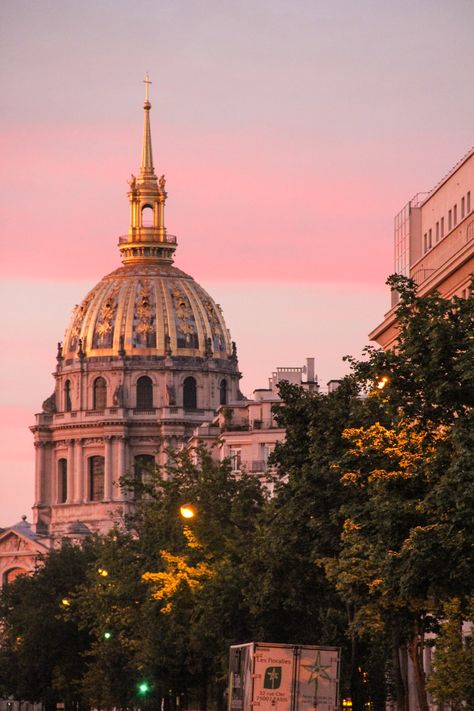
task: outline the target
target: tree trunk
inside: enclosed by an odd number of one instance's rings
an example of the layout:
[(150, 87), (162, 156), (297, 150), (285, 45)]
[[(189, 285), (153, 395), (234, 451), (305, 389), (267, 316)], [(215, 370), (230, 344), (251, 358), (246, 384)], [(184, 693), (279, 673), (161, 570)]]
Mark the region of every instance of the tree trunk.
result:
[(401, 644), (399, 632), (395, 622), (392, 627), (392, 665), (396, 697), (396, 703), (397, 711), (408, 711), (408, 697), (405, 676), (402, 671), (400, 658), (401, 648)]
[(412, 636), (408, 648), (413, 667), (415, 687), (418, 704), (420, 711), (429, 711), (427, 696), (424, 670), (423, 665), (423, 642), (420, 631), (420, 624), (418, 619), (413, 623)]
[[(352, 704), (352, 711), (364, 711), (364, 701), (362, 685), (362, 674), (359, 668), (359, 651), (356, 636), (354, 631), (351, 632), (351, 657), (350, 680), (350, 689)], [(353, 620), (354, 612), (350, 606), (347, 606), (348, 621), (350, 626)]]
[(201, 665), (201, 674), (199, 688), (199, 707), (200, 711), (207, 711), (208, 697), (208, 678), (207, 669), (204, 660), (202, 660)]

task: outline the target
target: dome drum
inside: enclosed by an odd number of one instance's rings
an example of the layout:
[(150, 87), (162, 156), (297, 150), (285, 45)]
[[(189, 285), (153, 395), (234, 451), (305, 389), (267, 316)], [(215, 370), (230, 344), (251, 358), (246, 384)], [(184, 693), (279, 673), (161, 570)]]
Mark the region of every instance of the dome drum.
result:
[[(69, 369), (56, 374), (57, 383), (54, 398), (54, 406), (50, 414), (57, 423), (67, 415), (77, 422), (81, 419), (81, 413), (85, 412), (86, 418), (103, 416), (107, 411), (111, 415), (119, 409), (130, 414), (140, 414), (141, 409), (157, 411), (166, 408), (183, 408), (196, 411), (200, 410), (213, 411), (224, 403), (222, 393), (225, 388), (226, 399), (238, 399), (238, 378), (235, 372), (228, 369), (204, 370), (189, 367), (168, 369), (144, 368), (143, 364), (138, 368), (111, 369), (103, 368), (92, 368), (82, 371)], [(190, 378), (194, 378), (196, 390), (196, 406), (185, 408), (184, 384)], [(143, 401), (149, 404), (143, 406)]]

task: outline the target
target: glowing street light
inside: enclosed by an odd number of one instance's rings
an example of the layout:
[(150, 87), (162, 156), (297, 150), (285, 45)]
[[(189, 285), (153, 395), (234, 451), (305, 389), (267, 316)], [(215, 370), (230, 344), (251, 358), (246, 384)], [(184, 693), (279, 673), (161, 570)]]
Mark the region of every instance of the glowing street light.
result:
[(65, 597), (61, 599), (61, 605), (64, 607), (69, 607), (71, 604), (71, 602), (69, 598)]
[(377, 388), (380, 390), (381, 390), (386, 386), (389, 381), (389, 380), (388, 376), (383, 375), (377, 384)]
[(183, 504), (180, 508), (180, 514), (183, 518), (187, 519), (191, 519), (192, 518), (196, 515), (196, 511), (195, 507), (191, 504)]
[(109, 573), (108, 572), (106, 569), (100, 567), (100, 568), (97, 569), (97, 573), (102, 577), (107, 577)]

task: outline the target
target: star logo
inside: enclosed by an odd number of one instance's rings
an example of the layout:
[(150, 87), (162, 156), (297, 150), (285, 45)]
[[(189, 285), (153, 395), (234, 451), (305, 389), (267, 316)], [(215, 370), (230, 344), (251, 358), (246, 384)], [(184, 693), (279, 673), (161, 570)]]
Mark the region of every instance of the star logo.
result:
[(315, 660), (313, 664), (303, 665), (302, 664), (303, 668), (310, 672), (310, 675), (307, 681), (309, 683), (315, 682), (316, 691), (317, 689), (319, 679), (331, 680), (330, 674), (326, 670), (331, 668), (331, 664), (327, 664), (325, 665), (321, 663), (321, 652), (318, 651)]

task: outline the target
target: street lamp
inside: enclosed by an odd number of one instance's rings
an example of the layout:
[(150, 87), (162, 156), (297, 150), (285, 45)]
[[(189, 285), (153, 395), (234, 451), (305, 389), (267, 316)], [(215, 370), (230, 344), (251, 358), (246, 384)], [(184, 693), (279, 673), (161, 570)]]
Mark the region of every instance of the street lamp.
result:
[(196, 515), (196, 511), (195, 507), (191, 504), (187, 503), (182, 505), (179, 510), (182, 517), (186, 519), (190, 519), (194, 517)]
[(389, 381), (389, 377), (385, 375), (384, 376), (383, 375), (379, 381), (378, 380), (377, 387), (380, 391), (381, 390), (386, 386)]

